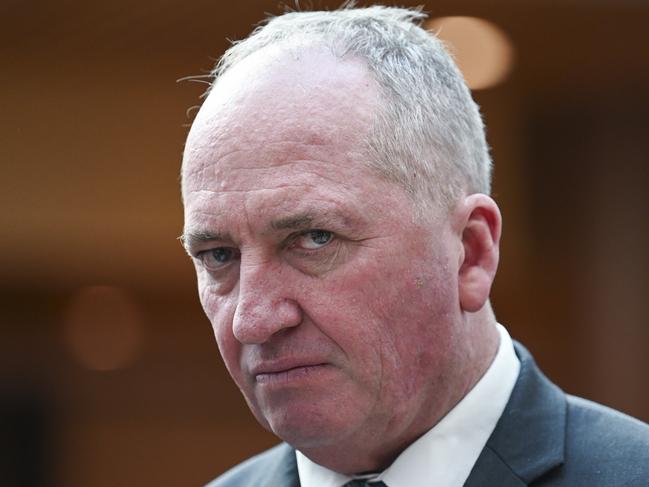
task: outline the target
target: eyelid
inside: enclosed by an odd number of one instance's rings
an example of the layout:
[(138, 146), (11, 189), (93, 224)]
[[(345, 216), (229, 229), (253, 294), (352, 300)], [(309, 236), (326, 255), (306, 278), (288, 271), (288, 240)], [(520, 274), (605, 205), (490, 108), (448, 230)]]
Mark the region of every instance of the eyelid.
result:
[[(294, 234), (289, 237), (287, 248), (295, 248), (303, 252), (310, 253), (317, 252), (327, 247), (334, 241), (338, 239), (338, 235), (333, 231), (322, 228), (313, 228), (301, 231)], [(331, 235), (330, 240), (325, 244), (320, 247), (311, 249), (302, 247), (297, 247), (296, 243), (300, 238), (305, 236), (313, 232), (325, 232)]]
[[(197, 252), (195, 258), (199, 261), (201, 266), (209, 272), (218, 272), (230, 266), (232, 262), (240, 259), (240, 253), (239, 249), (233, 247), (223, 246), (217, 246)], [(221, 249), (226, 250), (232, 252), (227, 262), (214, 266), (207, 265), (205, 262), (205, 256), (214, 251)]]
[(207, 240), (195, 243), (190, 246), (186, 246), (187, 253), (196, 259), (205, 252), (211, 251), (218, 248), (234, 248), (234, 246), (230, 243), (219, 240)]

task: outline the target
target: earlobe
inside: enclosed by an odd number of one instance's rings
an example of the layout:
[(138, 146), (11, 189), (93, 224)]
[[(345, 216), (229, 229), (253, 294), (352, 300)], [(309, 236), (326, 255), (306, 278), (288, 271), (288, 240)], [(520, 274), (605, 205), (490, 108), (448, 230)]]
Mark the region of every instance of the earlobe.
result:
[(463, 311), (475, 312), (480, 310), (488, 300), (492, 284), (495, 277), (499, 259), (499, 242), (501, 230), (501, 216), (497, 205), (489, 196), (482, 194), (474, 194), (465, 198), (459, 209), (462, 224), (461, 235), (463, 250), (462, 259), (460, 263), (458, 279), (460, 305)]

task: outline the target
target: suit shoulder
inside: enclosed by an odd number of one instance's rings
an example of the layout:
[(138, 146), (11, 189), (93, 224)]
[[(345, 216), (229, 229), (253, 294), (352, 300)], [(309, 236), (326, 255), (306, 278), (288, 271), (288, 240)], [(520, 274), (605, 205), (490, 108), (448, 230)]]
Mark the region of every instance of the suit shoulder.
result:
[[(649, 455), (649, 429), (649, 425), (637, 419), (618, 411), (582, 398), (567, 395), (568, 409), (568, 433), (578, 432), (580, 437), (596, 444), (602, 441), (609, 449), (615, 442), (622, 442), (632, 448), (640, 446), (645, 447), (642, 452), (645, 456)], [(619, 446), (623, 448), (624, 444)]]
[(646, 486), (649, 479), (649, 425), (620, 412), (584, 399), (567, 395), (567, 417), (565, 467), (575, 473), (583, 480), (589, 480), (582, 485), (613, 485)]
[(263, 485), (268, 478), (270, 472), (286, 466), (287, 460), (294, 461), (295, 456), (292, 448), (286, 444), (282, 443), (272, 448), (254, 456), (239, 464), (224, 473), (209, 483), (204, 487), (233, 487), (254, 486)]

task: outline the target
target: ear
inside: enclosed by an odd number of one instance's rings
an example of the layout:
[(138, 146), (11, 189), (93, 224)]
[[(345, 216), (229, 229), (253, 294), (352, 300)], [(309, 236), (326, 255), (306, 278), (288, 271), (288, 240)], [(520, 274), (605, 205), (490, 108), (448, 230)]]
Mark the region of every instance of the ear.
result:
[(465, 198), (457, 208), (458, 224), (458, 229), (461, 233), (463, 251), (460, 256), (458, 280), (460, 305), (463, 310), (469, 312), (476, 312), (484, 306), (488, 299), (499, 261), (499, 243), (502, 221), (498, 206), (489, 196), (482, 194), (474, 194)]

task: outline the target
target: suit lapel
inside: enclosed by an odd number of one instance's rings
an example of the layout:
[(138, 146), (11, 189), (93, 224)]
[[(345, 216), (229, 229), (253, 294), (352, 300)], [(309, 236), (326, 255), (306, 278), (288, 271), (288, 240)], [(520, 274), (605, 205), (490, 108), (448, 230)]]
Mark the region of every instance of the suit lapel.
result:
[(540, 372), (528, 351), (515, 341), (515, 349), (521, 363), (520, 373), (509, 401), (502, 415), (465, 484), (468, 487), (491, 486), (525, 486), (551, 469), (563, 463), (566, 420), (566, 404), (565, 395)]
[(521, 480), (499, 456), (492, 450), (488, 447), (485, 447), (481, 454), (479, 459), (463, 487), (484, 487), (488, 486), (509, 487), (525, 487), (527, 484)]

